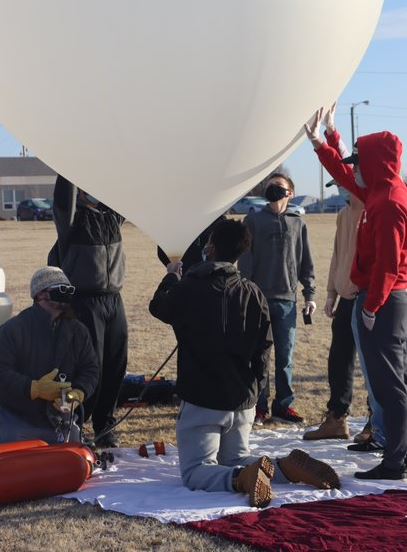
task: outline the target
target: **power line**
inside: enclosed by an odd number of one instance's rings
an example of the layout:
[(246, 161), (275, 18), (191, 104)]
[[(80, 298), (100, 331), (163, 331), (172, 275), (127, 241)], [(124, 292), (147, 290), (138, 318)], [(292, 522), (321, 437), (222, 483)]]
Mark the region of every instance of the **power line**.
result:
[(385, 105), (375, 104), (371, 104), (372, 107), (376, 107), (390, 109), (403, 110), (407, 110), (407, 106), (395, 106)]
[(370, 114), (372, 113), (366, 114), (364, 112), (363, 117), (376, 117), (389, 118), (402, 119), (406, 119), (407, 117), (407, 115), (398, 115), (380, 114)]
[[(391, 118), (402, 119), (407, 118), (407, 115), (399, 115), (379, 114), (375, 114), (369, 113), (369, 114), (364, 112), (362, 117), (374, 117)], [(349, 113), (336, 113), (336, 116), (349, 116)]]
[(407, 75), (407, 71), (356, 71), (356, 74), (369, 74), (388, 75)]

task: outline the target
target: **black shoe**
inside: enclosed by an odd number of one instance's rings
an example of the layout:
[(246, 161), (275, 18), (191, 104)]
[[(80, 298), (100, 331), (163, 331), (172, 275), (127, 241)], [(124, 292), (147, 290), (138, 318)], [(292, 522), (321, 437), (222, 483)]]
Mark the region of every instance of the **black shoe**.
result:
[(284, 422), (293, 423), (302, 423), (305, 421), (303, 417), (298, 414), (295, 409), (289, 407), (284, 409), (277, 406), (273, 401), (272, 408), (272, 419), (277, 420)]
[(369, 480), (402, 480), (407, 478), (407, 470), (406, 465), (402, 468), (396, 470), (387, 468), (381, 463), (372, 469), (365, 472), (356, 472), (354, 475), (355, 478)]
[(117, 437), (113, 431), (111, 431), (99, 439), (98, 439), (96, 435), (95, 440), (95, 444), (97, 448), (117, 448), (119, 447), (119, 443)]
[(373, 440), (371, 440), (367, 442), (362, 442), (355, 444), (349, 445), (347, 448), (348, 450), (356, 452), (379, 452), (384, 451), (384, 447), (378, 443)]

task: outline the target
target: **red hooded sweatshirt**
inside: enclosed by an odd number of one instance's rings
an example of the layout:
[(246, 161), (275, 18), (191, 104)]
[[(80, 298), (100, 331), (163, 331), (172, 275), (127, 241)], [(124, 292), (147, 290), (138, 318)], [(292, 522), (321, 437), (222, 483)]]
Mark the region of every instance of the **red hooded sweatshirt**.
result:
[(357, 187), (351, 166), (341, 163), (340, 156), (335, 149), (324, 143), (316, 152), (322, 164), (337, 182), (364, 202), (365, 210), (362, 216), (358, 231), (356, 252), (351, 272), (351, 279), (360, 290), (367, 290), (367, 296), (364, 306), (368, 311), (377, 312), (384, 304), (393, 290), (407, 290), (407, 187), (400, 176), (402, 149), (402, 144), (398, 137), (387, 131), (359, 137), (357, 141), (360, 171), (367, 188)]

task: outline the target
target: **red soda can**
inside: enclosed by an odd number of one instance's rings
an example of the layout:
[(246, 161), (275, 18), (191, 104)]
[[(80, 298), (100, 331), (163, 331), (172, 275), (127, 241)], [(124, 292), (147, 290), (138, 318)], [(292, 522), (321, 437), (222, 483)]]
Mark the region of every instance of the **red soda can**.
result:
[(139, 447), (139, 452), (140, 456), (144, 457), (148, 457), (156, 455), (164, 455), (166, 454), (165, 449), (165, 445), (163, 441), (156, 441), (151, 443), (143, 444)]

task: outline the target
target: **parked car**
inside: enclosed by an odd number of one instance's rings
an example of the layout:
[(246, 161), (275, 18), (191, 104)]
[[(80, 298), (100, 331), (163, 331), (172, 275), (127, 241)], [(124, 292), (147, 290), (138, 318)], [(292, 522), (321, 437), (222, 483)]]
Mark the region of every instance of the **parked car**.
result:
[(287, 207), (286, 212), (298, 215), (304, 215), (306, 211), (305, 211), (304, 207), (300, 206), (290, 202)]
[(48, 200), (41, 198), (30, 198), (32, 199), (27, 199), (20, 202), (17, 208), (17, 220), (21, 221), (34, 220), (53, 220), (53, 213), (52, 208)]
[(232, 214), (246, 214), (259, 211), (263, 209), (269, 202), (264, 198), (259, 196), (244, 196), (231, 207), (229, 211)]

